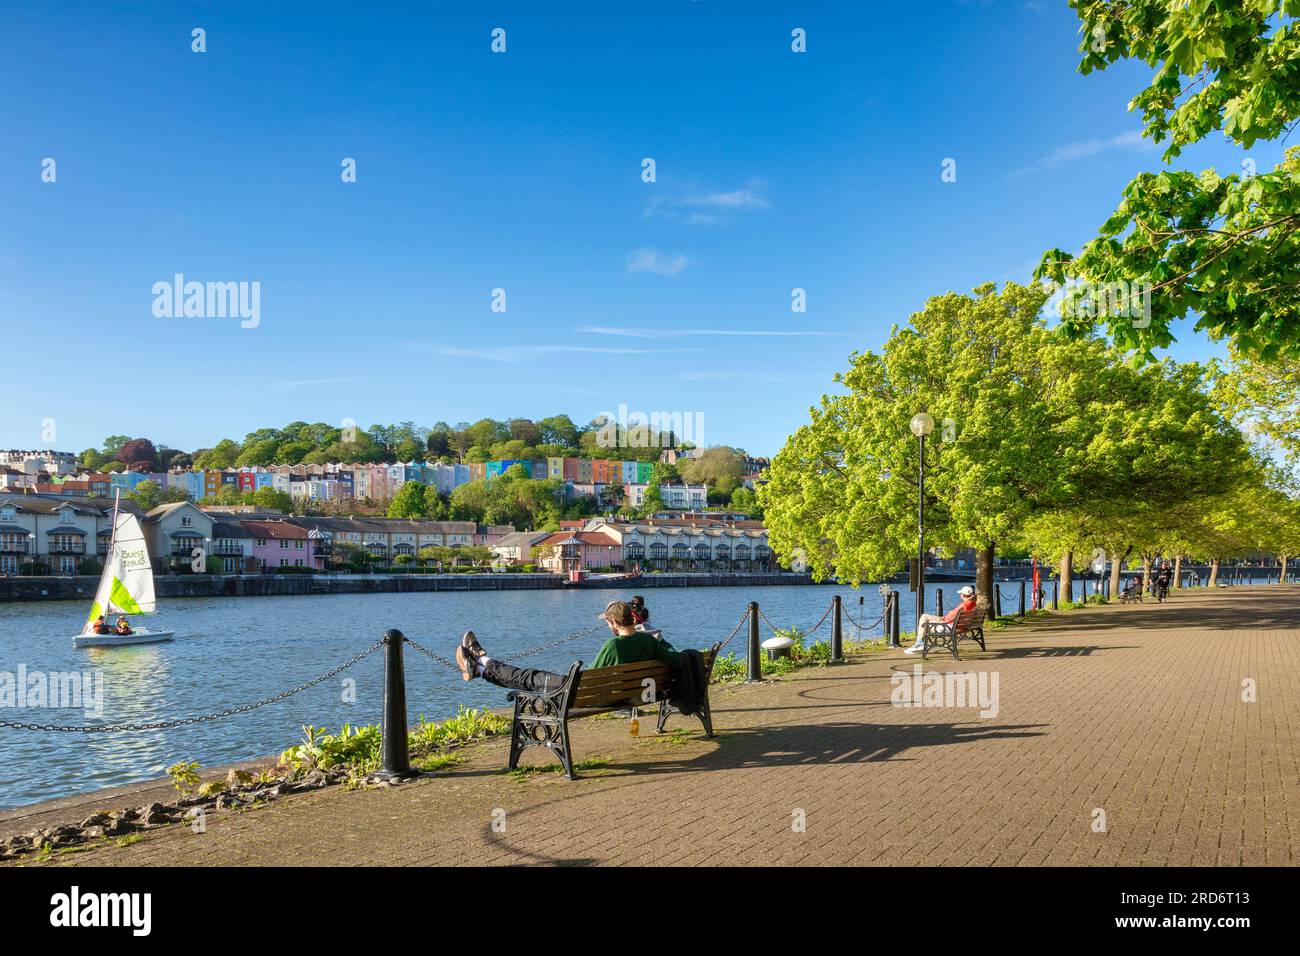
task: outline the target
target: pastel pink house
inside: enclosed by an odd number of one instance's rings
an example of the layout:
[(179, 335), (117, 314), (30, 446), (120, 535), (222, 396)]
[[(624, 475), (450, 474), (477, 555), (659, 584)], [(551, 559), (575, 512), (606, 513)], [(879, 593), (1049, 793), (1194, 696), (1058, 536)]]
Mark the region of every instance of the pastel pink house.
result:
[(252, 557), (258, 567), (273, 571), (277, 569), (293, 567), (323, 570), (323, 557), (316, 554), (316, 546), (318, 539), (312, 538), (307, 530), (284, 521), (274, 520), (241, 520), (240, 524), (252, 537)]

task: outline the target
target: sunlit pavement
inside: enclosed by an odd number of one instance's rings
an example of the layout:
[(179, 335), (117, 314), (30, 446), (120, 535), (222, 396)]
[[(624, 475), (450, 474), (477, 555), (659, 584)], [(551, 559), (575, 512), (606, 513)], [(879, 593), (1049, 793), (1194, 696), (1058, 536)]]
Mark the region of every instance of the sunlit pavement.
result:
[[(639, 864), (1296, 865), (1300, 851), (1300, 586), (1256, 587), (1177, 593), (1167, 604), (1081, 610), (989, 632), (988, 652), (964, 642), (961, 663), (940, 652), (924, 671), (997, 676), (997, 715), (980, 717), (979, 707), (892, 706), (890, 675), (911, 670), (920, 660), (894, 651), (833, 668), (813, 668), (758, 686), (714, 687), (714, 718), (719, 738), (705, 741), (696, 720), (674, 716), (662, 738), (644, 718), (640, 738), (630, 737), (626, 718), (572, 723), (576, 759), (599, 763), (573, 783), (552, 772), (538, 749), (524, 757), (541, 772), (506, 775), (503, 739), (472, 747), (464, 764), (397, 788), (366, 792), (333, 787), (236, 814), (210, 814), (205, 834), (177, 826), (149, 833), (137, 844), (54, 857), (63, 865)], [(84, 817), (97, 808), (143, 802), (124, 798), (83, 800)]]

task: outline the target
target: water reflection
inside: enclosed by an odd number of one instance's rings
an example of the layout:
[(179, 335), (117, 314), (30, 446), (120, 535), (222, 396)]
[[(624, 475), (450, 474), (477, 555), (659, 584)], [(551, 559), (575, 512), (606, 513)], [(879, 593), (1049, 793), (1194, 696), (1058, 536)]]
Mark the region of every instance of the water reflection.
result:
[[(79, 710), (8, 710), (4, 716), (37, 723), (150, 723), (204, 715), (267, 698), (316, 677), (343, 662), (395, 627), (446, 657), (464, 629), (474, 629), (489, 651), (502, 656), (590, 627), (610, 599), (629, 595), (607, 590), (420, 593), (252, 598), (207, 598), (169, 601), (149, 625), (176, 631), (174, 642), (117, 649), (73, 650), (70, 637), (80, 626), (85, 608), (71, 601), (0, 605), (0, 671), (14, 671), (20, 662), (30, 670), (101, 670), (105, 681), (103, 717), (88, 718)], [(267, 707), (215, 721), (159, 730), (107, 734), (40, 733), (0, 728), (0, 808), (160, 776), (171, 763), (195, 759), (205, 767), (276, 753), (298, 740), (301, 726), (378, 722), (382, 706), (382, 653), (375, 653), (338, 677)], [(864, 624), (876, 621), (882, 601), (874, 587), (858, 592), (826, 585), (760, 588), (645, 589), (653, 621), (677, 647), (706, 646), (731, 634), (750, 600), (758, 600), (767, 618), (780, 625), (815, 625), (835, 593), (841, 594), (847, 613)], [(468, 684), (422, 655), (407, 651), (407, 671), (410, 718), (442, 719), (459, 706), (505, 706), (504, 692), (479, 680)], [(576, 658), (591, 661), (605, 636), (597, 633), (527, 659), (529, 665), (563, 671)], [(341, 681), (349, 677), (356, 681), (355, 703), (344, 703)], [(727, 649), (744, 657), (744, 628)], [(909, 601), (903, 600), (901, 628), (912, 627)], [(855, 636), (855, 625), (845, 620), (846, 638)], [(829, 636), (828, 622), (815, 638)]]

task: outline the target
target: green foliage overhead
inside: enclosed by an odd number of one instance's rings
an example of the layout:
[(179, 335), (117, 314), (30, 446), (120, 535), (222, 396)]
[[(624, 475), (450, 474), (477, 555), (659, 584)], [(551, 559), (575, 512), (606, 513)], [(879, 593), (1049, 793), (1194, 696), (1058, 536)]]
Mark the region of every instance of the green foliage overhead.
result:
[[(1266, 360), (1300, 353), (1296, 228), (1300, 226), (1300, 160), (1292, 149), (1277, 168), (1220, 174), (1214, 171), (1142, 173), (1125, 188), (1121, 203), (1077, 256), (1055, 248), (1046, 253), (1036, 275), (1095, 283), (1127, 282), (1151, 289), (1150, 326), (1134, 326), (1131, 315), (1076, 317), (1065, 326), (1078, 335), (1092, 318), (1102, 318), (1118, 346), (1146, 355), (1171, 341), (1170, 322), (1191, 315), (1200, 330)], [(1185, 0), (1070, 0), (1081, 21), (1081, 72), (1089, 73), (1123, 60), (1137, 60), (1153, 68), (1152, 80), (1129, 104), (1143, 116), (1145, 136), (1166, 144), (1165, 162), (1178, 158), (1183, 148), (1217, 131), (1244, 148), (1280, 137), (1300, 118), (1300, 36), (1292, 19), (1300, 10), (1298, 0)]]
[(1192, 526), (1187, 514), (1259, 485), (1254, 460), (1241, 433), (1214, 408), (1201, 367), (1164, 362), (1136, 369), (1116, 350), (1090, 335), (1071, 340), (1052, 334), (1039, 314), (1046, 292), (1039, 286), (988, 285), (968, 296), (951, 293), (934, 298), (902, 328), (895, 328), (880, 353), (854, 353), (849, 371), (838, 377), (848, 394), (826, 396), (774, 460), (759, 491), (773, 550), (787, 562), (799, 551), (815, 577), (856, 583), (889, 577), (916, 551), (919, 444), (908, 428), (913, 413), (928, 412), (937, 422), (926, 448), (926, 532), (928, 544), (945, 549), (1030, 545), (1044, 558), (1099, 545), (1109, 554), (1174, 547), (1176, 534)]

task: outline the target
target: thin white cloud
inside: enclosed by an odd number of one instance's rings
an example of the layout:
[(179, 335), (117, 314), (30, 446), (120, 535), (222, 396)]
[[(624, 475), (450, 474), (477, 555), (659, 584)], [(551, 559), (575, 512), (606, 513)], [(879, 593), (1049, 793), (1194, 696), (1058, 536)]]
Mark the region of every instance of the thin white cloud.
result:
[(652, 248), (642, 248), (630, 252), (625, 258), (628, 271), (634, 273), (644, 272), (675, 277), (688, 265), (689, 259), (683, 254), (667, 254)]
[(475, 348), (454, 347), (418, 342), (407, 342), (402, 345), (409, 352), (514, 364), (536, 359), (563, 354), (642, 355), (696, 352), (700, 349), (645, 349), (601, 347), (569, 345), (507, 346)]
[(694, 224), (709, 225), (726, 222), (735, 213), (769, 208), (771, 204), (762, 194), (765, 184), (762, 180), (754, 179), (738, 188), (727, 190), (713, 190), (697, 191), (674, 195), (658, 193), (647, 202), (644, 211), (644, 216), (666, 218)]
[(768, 208), (770, 204), (751, 187), (724, 192), (715, 192), (687, 197), (680, 201), (682, 205), (696, 207), (710, 207), (726, 209), (755, 209)]
[(1129, 150), (1133, 151), (1155, 149), (1156, 145), (1143, 138), (1141, 132), (1135, 130), (1123, 133), (1108, 139), (1095, 139), (1071, 142), (1058, 147), (1028, 166), (1013, 171), (1008, 178), (1044, 170), (1057, 168), (1097, 156), (1103, 153), (1118, 150)]
[(811, 330), (756, 330), (690, 329), (674, 329), (589, 326), (576, 329), (579, 333), (649, 339), (669, 339), (700, 336), (766, 337), (848, 337), (853, 333)]

